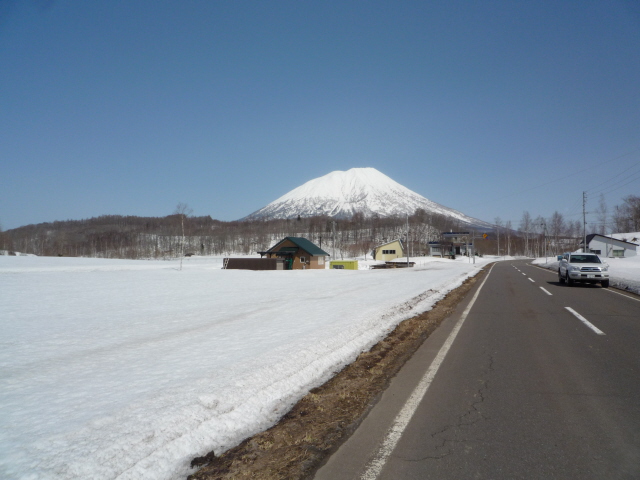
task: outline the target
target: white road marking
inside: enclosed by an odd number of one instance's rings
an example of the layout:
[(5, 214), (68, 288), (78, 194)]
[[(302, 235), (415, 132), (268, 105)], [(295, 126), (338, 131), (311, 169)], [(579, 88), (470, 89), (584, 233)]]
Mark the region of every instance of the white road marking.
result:
[(523, 273), (521, 274), (526, 276), (526, 273), (522, 272)]
[(375, 480), (381, 472), (389, 456), (390, 456), (432, 382), (439, 368), (446, 356), (455, 339), (491, 272), (493, 265), (489, 272), (438, 353), (426, 372), (394, 420), (392, 425), (387, 432), (381, 445), (375, 454), (372, 460), (368, 463), (364, 472), (359, 479), (364, 480)]
[(544, 288), (542, 287), (539, 288), (547, 294), (547, 295), (552, 296), (552, 293), (551, 293)]
[(534, 281), (532, 278), (528, 278), (531, 282), (535, 283), (535, 279)]
[(592, 324), (585, 318), (570, 307), (565, 307), (565, 308), (592, 330), (599, 335), (605, 335), (605, 333), (600, 330)]
[(547, 268), (538, 266), (539, 265), (530, 265), (544, 271), (554, 274), (557, 274), (557, 270), (551, 270)]
[(632, 300), (636, 301), (640, 301), (640, 299), (637, 299), (628, 295), (618, 292), (614, 290), (606, 289), (601, 289), (608, 292), (620, 295)]

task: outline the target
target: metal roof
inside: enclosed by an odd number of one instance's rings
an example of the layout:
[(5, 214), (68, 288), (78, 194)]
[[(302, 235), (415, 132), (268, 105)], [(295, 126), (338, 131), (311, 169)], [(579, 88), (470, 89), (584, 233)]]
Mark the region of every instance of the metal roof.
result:
[[(586, 236), (587, 244), (588, 244), (596, 237), (600, 237), (609, 240), (611, 240), (635, 246), (639, 246), (637, 244), (630, 242), (618, 239), (604, 235), (598, 234), (590, 234)], [(580, 244), (584, 243), (584, 239), (581, 239), (581, 240)]]
[(400, 238), (398, 238), (391, 241), (375, 246), (374, 249), (378, 249), (378, 248), (386, 246), (391, 244), (397, 241), (398, 242), (400, 243), (401, 248), (405, 249), (403, 240)]
[[(329, 256), (329, 254), (323, 250), (307, 239), (302, 237), (285, 237), (285, 238), (272, 247), (267, 251), (271, 253), (275, 252), (277, 247), (283, 243), (284, 241), (288, 240), (295, 244), (295, 245), (309, 254), (313, 256)], [(278, 250), (281, 251), (293, 251), (289, 250), (295, 247), (284, 247)]]

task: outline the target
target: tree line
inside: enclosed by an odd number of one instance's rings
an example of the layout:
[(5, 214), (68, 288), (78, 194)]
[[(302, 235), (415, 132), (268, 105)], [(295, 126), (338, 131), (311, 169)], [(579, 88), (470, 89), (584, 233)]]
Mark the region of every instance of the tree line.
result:
[[(350, 258), (368, 255), (375, 246), (400, 238), (406, 242), (411, 256), (429, 255), (428, 241), (442, 241), (442, 232), (468, 230), (473, 228), (452, 218), (418, 209), (410, 216), (367, 216), (358, 212), (350, 218), (335, 218), (323, 216), (227, 222), (213, 219), (209, 216), (193, 216), (188, 205), (179, 204), (174, 213), (163, 217), (150, 217), (105, 215), (88, 219), (59, 221), (25, 226), (3, 232), (0, 228), (0, 250), (47, 256), (77, 256), (138, 259), (145, 258), (175, 258), (187, 255), (218, 255), (251, 254), (266, 250), (286, 236), (305, 237), (337, 258)], [(525, 210), (518, 224), (495, 217), (493, 230), (476, 229), (475, 251), (480, 254), (504, 255), (538, 257), (576, 250), (584, 236), (583, 225), (580, 220), (567, 219), (557, 211), (550, 217), (534, 216)], [(587, 226), (587, 233), (640, 232), (640, 197), (631, 195), (624, 198), (624, 203), (609, 212), (602, 198), (595, 213), (597, 218)]]
[[(528, 211), (524, 212), (518, 225), (512, 225), (511, 221), (503, 222), (499, 217), (494, 220), (495, 226), (495, 250), (500, 255), (519, 255), (540, 257), (545, 254), (553, 256), (568, 251), (575, 251), (580, 247), (585, 235), (596, 233), (603, 235), (640, 231), (640, 197), (632, 195), (623, 198), (623, 204), (616, 207), (610, 212), (602, 195), (596, 209), (589, 214), (593, 220), (586, 225), (580, 220), (567, 219), (556, 210), (550, 218), (539, 216), (534, 218)], [(517, 229), (514, 233), (513, 227)]]
[(418, 209), (413, 215), (388, 217), (368, 216), (358, 213), (349, 218), (338, 219), (325, 216), (308, 217), (293, 219), (277, 219), (227, 222), (213, 219), (209, 216), (192, 216), (188, 207), (181, 203), (173, 214), (162, 217), (149, 217), (105, 215), (88, 219), (59, 221), (28, 225), (0, 233), (0, 250), (47, 256), (79, 256), (113, 258), (174, 258), (186, 255), (215, 255), (252, 254), (266, 250), (286, 236), (305, 237), (330, 253), (335, 252), (336, 256), (351, 257), (369, 254), (376, 245), (406, 236), (407, 222), (410, 226), (409, 236), (415, 244), (425, 244), (429, 241), (437, 239), (440, 231), (459, 227), (458, 223), (447, 217)]

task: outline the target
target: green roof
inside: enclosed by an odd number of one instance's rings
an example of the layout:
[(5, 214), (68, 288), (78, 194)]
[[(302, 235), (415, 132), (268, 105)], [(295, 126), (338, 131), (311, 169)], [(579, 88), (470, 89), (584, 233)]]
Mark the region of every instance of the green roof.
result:
[[(323, 250), (307, 239), (302, 237), (286, 237), (273, 247), (269, 249), (269, 252), (275, 251), (276, 247), (286, 240), (290, 241), (309, 254), (313, 256), (329, 256), (329, 254)], [(286, 247), (279, 250), (284, 250), (292, 247)]]

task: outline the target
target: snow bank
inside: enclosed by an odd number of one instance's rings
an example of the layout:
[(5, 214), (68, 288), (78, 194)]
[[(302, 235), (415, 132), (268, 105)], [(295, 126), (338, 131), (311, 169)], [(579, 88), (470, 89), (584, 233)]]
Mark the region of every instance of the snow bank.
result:
[(322, 383), (389, 332), (399, 321), (426, 310), (492, 259), (477, 259), (475, 266), (464, 257), (454, 261), (430, 259), (414, 269), (372, 270), (257, 271), (221, 270), (222, 258), (190, 258), (180, 272), (177, 262), (1, 256), (0, 261), (0, 327), (2, 331), (0, 359), (0, 479), (173, 479), (188, 476), (190, 459), (213, 450), (219, 453), (275, 423), (306, 391)]

